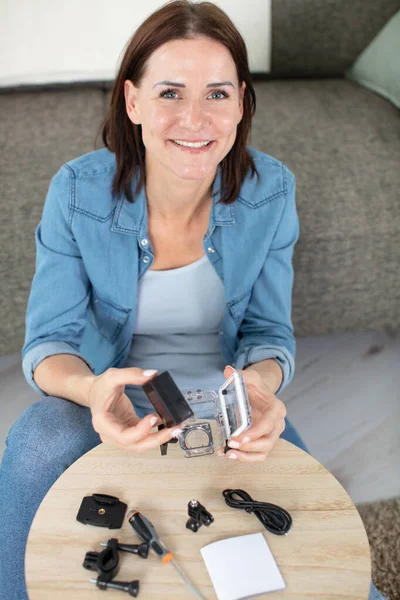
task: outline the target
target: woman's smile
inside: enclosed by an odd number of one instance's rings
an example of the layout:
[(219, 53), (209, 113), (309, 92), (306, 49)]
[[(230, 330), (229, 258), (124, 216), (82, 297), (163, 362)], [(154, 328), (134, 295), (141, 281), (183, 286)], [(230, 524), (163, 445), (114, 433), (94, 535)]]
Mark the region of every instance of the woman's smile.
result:
[(173, 140), (168, 140), (173, 147), (184, 152), (192, 154), (203, 154), (207, 152), (213, 146), (214, 142), (215, 141), (211, 141), (206, 145), (205, 145), (198, 147), (191, 147), (186, 145), (182, 145), (177, 143)]

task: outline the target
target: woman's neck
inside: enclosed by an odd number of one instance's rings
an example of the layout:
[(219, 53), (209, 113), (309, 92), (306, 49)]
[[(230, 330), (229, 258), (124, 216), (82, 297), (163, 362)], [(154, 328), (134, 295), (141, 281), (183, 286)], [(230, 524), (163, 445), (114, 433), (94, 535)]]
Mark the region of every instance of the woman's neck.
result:
[(196, 222), (200, 215), (203, 215), (205, 210), (208, 211), (212, 202), (212, 196), (210, 188), (214, 180), (215, 175), (210, 179), (197, 181), (191, 180), (184, 180), (176, 178), (175, 182), (162, 176), (162, 173), (156, 174), (146, 172), (146, 194), (149, 217), (153, 216), (159, 220), (170, 224), (179, 223), (184, 226), (190, 227), (190, 225)]

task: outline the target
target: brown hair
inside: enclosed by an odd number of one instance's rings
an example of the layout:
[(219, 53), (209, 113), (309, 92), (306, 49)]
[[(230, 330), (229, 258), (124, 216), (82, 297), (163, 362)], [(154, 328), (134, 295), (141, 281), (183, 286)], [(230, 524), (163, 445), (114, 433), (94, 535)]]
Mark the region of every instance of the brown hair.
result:
[(135, 32), (129, 42), (121, 63), (112, 91), (111, 103), (102, 130), (102, 138), (106, 147), (116, 155), (116, 173), (112, 187), (112, 194), (121, 196), (123, 192), (130, 203), (134, 201), (131, 188), (131, 181), (138, 170), (139, 175), (134, 194), (138, 194), (146, 180), (145, 167), (145, 147), (142, 140), (141, 125), (132, 124), (126, 112), (124, 90), (124, 80), (131, 80), (137, 88), (144, 74), (147, 60), (156, 49), (168, 41), (178, 39), (191, 39), (197, 35), (213, 39), (221, 43), (229, 50), (236, 65), (239, 84), (245, 80), (246, 85), (243, 101), (243, 115), (238, 127), (235, 141), (231, 149), (221, 162), (221, 188), (222, 196), (220, 202), (230, 204), (235, 200), (250, 167), (252, 176), (258, 173), (253, 160), (246, 147), (247, 140), (251, 127), (251, 121), (256, 109), (256, 99), (250, 76), (247, 51), (243, 38), (225, 12), (211, 2), (196, 3), (185, 0), (175, 0), (165, 4), (146, 19)]

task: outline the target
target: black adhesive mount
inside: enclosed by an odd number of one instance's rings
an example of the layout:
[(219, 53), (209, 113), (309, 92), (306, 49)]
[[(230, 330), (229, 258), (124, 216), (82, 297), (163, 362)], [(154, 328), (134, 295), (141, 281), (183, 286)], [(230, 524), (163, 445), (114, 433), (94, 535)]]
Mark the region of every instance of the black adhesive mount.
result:
[(102, 527), (107, 527), (111, 529), (117, 529), (121, 528), (127, 508), (126, 504), (122, 502), (116, 497), (104, 494), (92, 494), (94, 495), (84, 497), (78, 512), (76, 519), (82, 523)]

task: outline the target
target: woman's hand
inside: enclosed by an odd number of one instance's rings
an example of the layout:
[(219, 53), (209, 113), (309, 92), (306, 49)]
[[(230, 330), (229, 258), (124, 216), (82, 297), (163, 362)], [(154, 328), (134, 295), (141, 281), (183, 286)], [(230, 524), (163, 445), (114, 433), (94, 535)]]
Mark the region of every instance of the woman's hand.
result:
[(142, 369), (134, 368), (110, 368), (102, 374), (96, 377), (90, 387), (88, 402), (92, 415), (92, 423), (95, 430), (99, 435), (102, 442), (109, 443), (122, 448), (127, 449), (139, 454), (158, 447), (172, 438), (174, 433), (180, 427), (167, 428), (155, 433), (150, 433), (151, 429), (162, 422), (158, 415), (150, 414), (141, 420), (136, 414), (130, 400), (124, 392), (125, 384), (142, 385), (151, 379), (158, 371), (154, 371), (146, 377)]
[[(252, 423), (249, 429), (237, 437), (231, 437), (227, 444), (233, 449), (227, 452), (226, 457), (235, 458), (241, 462), (257, 462), (264, 461), (285, 428), (285, 417), (287, 412), (284, 403), (276, 397), (272, 390), (264, 383), (260, 374), (254, 370), (238, 370), (245, 380), (251, 411), (251, 417)], [(230, 377), (235, 370), (228, 365), (223, 372), (226, 378)], [(223, 451), (219, 451), (218, 455), (223, 456)]]

